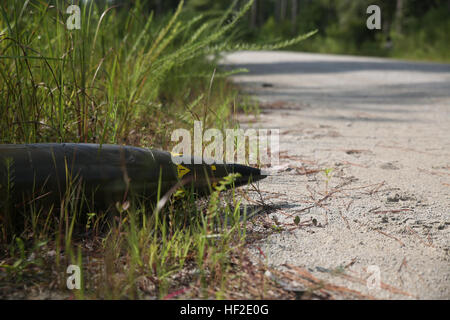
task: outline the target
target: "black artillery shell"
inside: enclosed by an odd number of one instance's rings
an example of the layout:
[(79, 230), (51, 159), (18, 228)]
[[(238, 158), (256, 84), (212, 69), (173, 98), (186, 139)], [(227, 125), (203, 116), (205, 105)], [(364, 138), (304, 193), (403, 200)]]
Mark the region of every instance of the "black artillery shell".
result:
[(250, 181), (256, 181), (264, 178), (259, 169), (237, 164), (176, 164), (172, 162), (172, 157), (169, 152), (128, 146), (66, 143), (63, 144), (42, 144), (0, 145), (0, 193), (3, 197), (8, 193), (13, 201), (18, 202), (39, 197), (51, 201), (57, 201), (63, 197), (70, 186), (82, 184), (84, 193), (87, 197), (92, 196), (96, 204), (102, 205), (122, 200), (127, 195), (135, 195), (149, 199), (155, 198), (159, 185), (161, 196), (181, 180), (188, 182), (199, 192), (208, 192), (210, 185), (231, 173), (240, 173), (240, 177), (235, 182), (236, 186), (246, 184)]

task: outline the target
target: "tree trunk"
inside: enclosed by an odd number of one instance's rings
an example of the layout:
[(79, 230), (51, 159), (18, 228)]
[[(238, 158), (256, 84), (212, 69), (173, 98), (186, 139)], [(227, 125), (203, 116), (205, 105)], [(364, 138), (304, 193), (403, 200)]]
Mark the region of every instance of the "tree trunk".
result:
[(278, 23), (280, 21), (281, 11), (281, 3), (280, 1), (282, 0), (275, 0), (275, 18)]
[(297, 24), (298, 3), (298, 0), (292, 0), (291, 17), (291, 32), (294, 34), (296, 30)]
[(281, 1), (280, 6), (280, 20), (284, 20), (286, 18), (287, 8), (287, 0), (279, 0)]
[(257, 25), (258, 11), (258, 7), (257, 0), (255, 0), (252, 5), (251, 12), (250, 28), (252, 29), (256, 29)]
[(396, 23), (395, 21), (396, 31), (399, 34), (403, 33), (402, 32), (403, 15), (404, 5), (404, 1), (402, 0), (397, 0), (396, 5)]

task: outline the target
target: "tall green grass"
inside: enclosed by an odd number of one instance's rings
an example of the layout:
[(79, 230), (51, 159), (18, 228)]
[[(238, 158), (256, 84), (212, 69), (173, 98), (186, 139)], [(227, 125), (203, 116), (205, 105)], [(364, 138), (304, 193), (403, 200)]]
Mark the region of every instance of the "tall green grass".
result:
[[(48, 5), (40, 1), (8, 1), (1, 6), (2, 18), (0, 25), (0, 99), (1, 103), (0, 142), (7, 143), (69, 141), (109, 143), (132, 142), (139, 144), (140, 137), (147, 137), (151, 146), (153, 138), (159, 138), (167, 121), (176, 121), (183, 108), (183, 104), (192, 102), (204, 89), (205, 79), (194, 79), (195, 84), (178, 81), (179, 76), (195, 70), (201, 70), (208, 67), (199, 57), (204, 57), (206, 47), (223, 36), (222, 32), (212, 35), (197, 34), (196, 38), (189, 37), (202, 23), (201, 17), (188, 21), (181, 19), (183, 1), (169, 20), (155, 22), (154, 16), (143, 13), (139, 1), (129, 12), (112, 7), (101, 13), (93, 0), (82, 8), (81, 29), (69, 31), (65, 26), (68, 15), (64, 13), (68, 4), (56, 0), (55, 5)], [(208, 71), (212, 74), (211, 66)]]
[[(252, 1), (237, 9), (235, 0), (223, 15), (192, 16), (183, 12), (183, 0), (174, 13), (166, 17), (156, 17), (142, 9), (142, 2), (138, 1), (128, 10), (119, 7), (99, 8), (93, 0), (81, 6), (81, 30), (68, 30), (66, 26), (68, 3), (63, 1), (48, 2), (39, 0), (23, 1), (5, 0), (0, 5), (0, 143), (71, 142), (124, 143), (138, 146), (168, 148), (171, 130), (180, 127), (192, 129), (193, 120), (202, 120), (205, 125), (222, 129), (231, 124), (231, 115), (240, 98), (237, 90), (225, 80), (228, 74), (216, 68), (216, 57), (221, 51), (243, 49), (274, 49), (300, 42), (305, 36), (266, 46), (239, 44), (233, 38), (237, 23), (250, 9)], [(18, 220), (22, 219), (20, 229), (2, 224), (0, 246), (0, 282), (9, 284), (0, 288), (0, 297), (33, 285), (45, 290), (61, 292), (66, 296), (71, 295), (65, 286), (67, 265), (73, 263), (82, 266), (83, 290), (74, 292), (76, 298), (141, 298), (147, 296), (162, 298), (181, 287), (192, 297), (226, 297), (227, 290), (233, 290), (229, 283), (237, 267), (230, 259), (241, 253), (245, 240), (245, 209), (234, 191), (224, 195), (225, 186), (233, 183), (233, 177), (229, 177), (216, 187), (209, 199), (198, 199), (188, 192), (178, 192), (171, 196), (162, 208), (133, 201), (116, 204), (116, 213), (90, 211), (79, 185), (74, 185), (66, 192), (59, 206), (39, 207), (34, 200), (25, 203)], [(0, 217), (4, 221), (10, 212), (2, 206)]]

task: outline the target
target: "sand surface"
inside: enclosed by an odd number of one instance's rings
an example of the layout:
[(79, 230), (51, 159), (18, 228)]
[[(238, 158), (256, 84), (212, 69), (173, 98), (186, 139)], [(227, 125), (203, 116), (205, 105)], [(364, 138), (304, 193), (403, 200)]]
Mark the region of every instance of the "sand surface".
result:
[[(254, 260), (260, 259), (277, 270), (288, 270), (294, 266), (300, 267), (326, 283), (341, 286), (370, 297), (389, 299), (450, 299), (450, 65), (407, 62), (374, 58), (281, 52), (238, 52), (226, 56), (223, 62), (233, 68), (247, 68), (250, 72), (233, 78), (243, 89), (261, 102), (261, 113), (257, 118), (242, 116), (240, 120), (243, 127), (280, 129), (280, 166), (270, 169), (278, 172), (259, 183), (263, 200), (273, 209), (263, 214), (269, 224), (280, 226), (279, 231), (248, 245)], [(302, 282), (292, 281), (286, 285), (302, 290)], [(360, 295), (337, 294), (334, 298), (364, 297)], [(376, 286), (377, 267), (380, 272), (380, 286)], [(327, 178), (324, 169), (329, 169)]]

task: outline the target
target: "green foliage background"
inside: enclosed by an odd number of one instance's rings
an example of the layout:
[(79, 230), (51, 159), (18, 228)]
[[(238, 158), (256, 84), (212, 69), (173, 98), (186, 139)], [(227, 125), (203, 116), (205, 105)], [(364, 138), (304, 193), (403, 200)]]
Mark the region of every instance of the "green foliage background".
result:
[[(379, 56), (409, 59), (447, 62), (450, 61), (450, 47), (448, 37), (450, 30), (450, 0), (290, 0), (256, 0), (252, 8), (240, 23), (241, 27), (240, 33), (246, 40), (254, 42), (283, 40), (315, 29), (319, 29), (319, 34), (308, 41), (286, 49), (314, 52)], [(228, 0), (187, 0), (186, 5), (191, 12), (200, 12), (206, 14), (213, 14), (219, 10), (226, 8), (232, 1)], [(382, 18), (382, 30), (371, 31), (366, 28), (367, 7), (373, 4), (380, 6)], [(147, 10), (171, 11), (177, 4), (177, 0), (152, 0), (146, 2)], [(116, 3), (129, 3), (134, 1), (115, 0)], [(237, 1), (237, 7), (242, 6), (246, 1)], [(296, 6), (295, 15), (292, 11)]]

